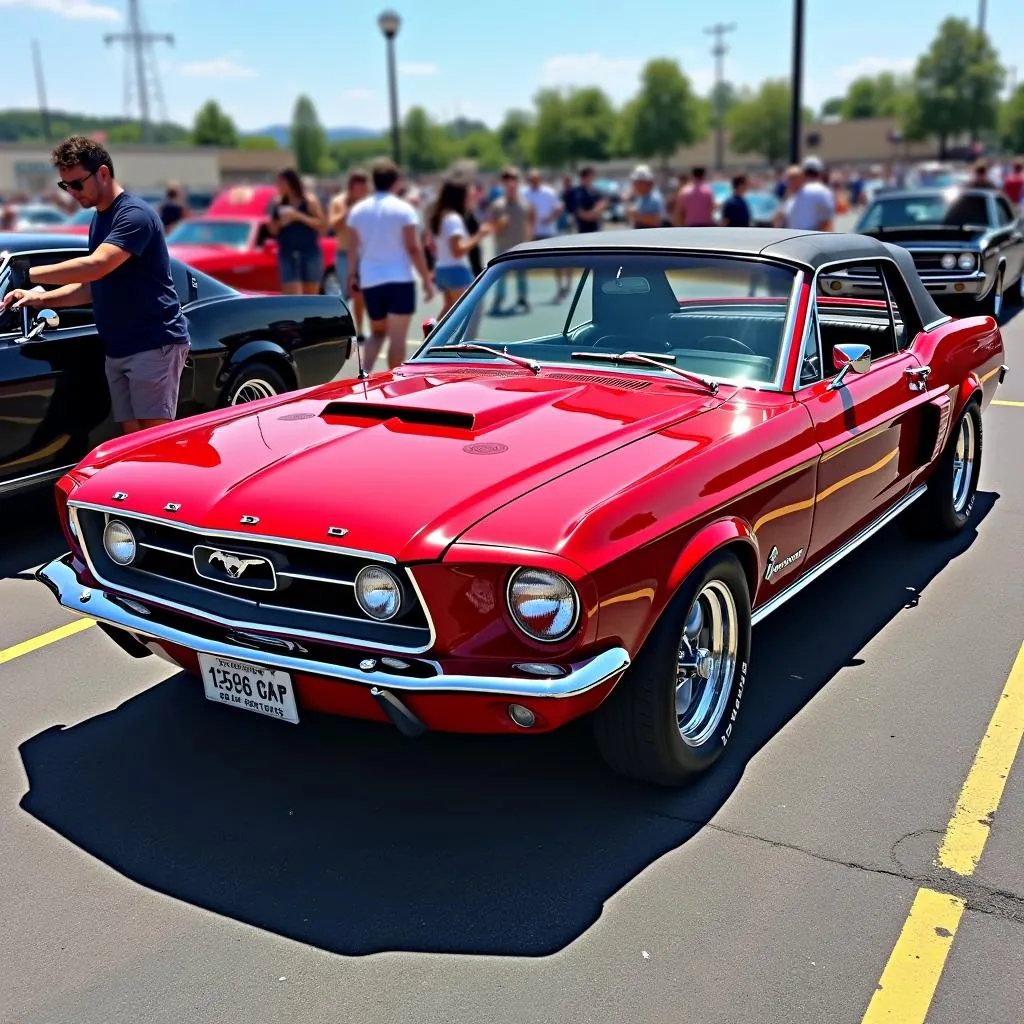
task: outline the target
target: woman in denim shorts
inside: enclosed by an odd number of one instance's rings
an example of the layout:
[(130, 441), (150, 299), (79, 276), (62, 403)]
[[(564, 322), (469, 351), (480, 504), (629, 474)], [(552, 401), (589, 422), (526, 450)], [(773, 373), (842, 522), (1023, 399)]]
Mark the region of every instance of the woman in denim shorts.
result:
[(438, 316), (443, 316), (465, 291), (473, 280), (469, 254), (493, 229), (493, 225), (486, 223), (473, 235), (469, 235), (465, 221), (468, 187), (466, 183), (449, 180), (443, 183), (437, 200), (429, 218), (429, 227), (436, 243), (436, 261), (434, 269), (434, 281), (443, 294), (442, 307)]
[(278, 263), (281, 291), (287, 294), (318, 294), (321, 289), (324, 273), (323, 257), (320, 245), (320, 236), (327, 226), (327, 219), (317, 197), (307, 193), (297, 172), (289, 167), (277, 176), (280, 199), (272, 206), (269, 230), (278, 241)]

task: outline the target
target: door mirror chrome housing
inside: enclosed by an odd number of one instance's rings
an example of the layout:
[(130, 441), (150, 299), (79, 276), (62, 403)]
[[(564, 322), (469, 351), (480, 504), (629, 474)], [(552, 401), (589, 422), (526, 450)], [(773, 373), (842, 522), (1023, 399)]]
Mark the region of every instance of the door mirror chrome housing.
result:
[(57, 328), (60, 323), (60, 319), (57, 313), (51, 309), (45, 308), (40, 311), (35, 318), (37, 323), (42, 323), (44, 327), (52, 329)]
[[(23, 325), (24, 337), (18, 341), (23, 344), (39, 337), (46, 328), (57, 328), (61, 322), (55, 310), (44, 308), (38, 312), (34, 318), (34, 325), (28, 330), (27, 325), (27, 316)], [(28, 307), (22, 307), (27, 311)]]
[(833, 348), (833, 367), (840, 372), (829, 385), (828, 390), (835, 390), (842, 386), (843, 381), (848, 373), (862, 374), (867, 372), (871, 365), (871, 351), (870, 346), (861, 344), (839, 344)]

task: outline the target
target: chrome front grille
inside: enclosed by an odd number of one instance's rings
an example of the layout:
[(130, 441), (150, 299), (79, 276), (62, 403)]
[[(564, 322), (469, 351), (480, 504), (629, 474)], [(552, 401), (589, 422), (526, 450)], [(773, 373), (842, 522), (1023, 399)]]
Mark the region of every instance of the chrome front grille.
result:
[[(304, 636), (411, 652), (425, 651), (433, 641), (430, 624), (411, 574), (391, 564), (406, 592), (406, 601), (398, 616), (387, 622), (378, 622), (363, 613), (355, 599), (355, 576), (364, 565), (383, 564), (381, 558), (318, 546), (291, 544), (284, 540), (236, 535), (212, 535), (161, 520), (106, 510), (72, 506), (89, 559), (98, 578), (121, 592), (150, 598), (178, 609), (210, 617), (231, 627), (272, 630), (291, 636)], [(122, 567), (109, 558), (103, 546), (103, 531), (109, 518), (124, 522), (136, 537), (139, 552), (131, 565)]]

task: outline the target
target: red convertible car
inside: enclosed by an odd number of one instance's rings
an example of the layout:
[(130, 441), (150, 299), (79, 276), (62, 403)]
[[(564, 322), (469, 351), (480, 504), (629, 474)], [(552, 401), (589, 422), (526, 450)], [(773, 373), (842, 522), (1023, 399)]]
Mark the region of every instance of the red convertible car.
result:
[[(712, 765), (730, 739), (747, 684), (752, 627), (899, 515), (923, 534), (952, 535), (971, 518), (982, 455), (982, 415), (1006, 371), (1001, 333), (991, 317), (954, 320), (937, 310), (905, 250), (864, 236), (757, 229), (669, 229), (570, 236), (524, 244), (496, 259), (405, 365), (157, 428), (103, 445), (58, 483), (57, 495), (70, 552), (38, 572), (65, 608), (94, 618), (131, 655), (158, 654), (198, 676), (209, 700), (294, 723), (314, 711), (388, 721), (402, 731), (539, 732), (589, 714), (604, 759), (617, 771), (655, 784), (678, 785)], [(830, 296), (822, 276), (853, 266), (878, 276), (884, 300)], [(520, 315), (494, 313), (492, 295), (523, 275), (533, 308)], [(571, 298), (555, 301), (555, 270), (571, 273)]]
[[(218, 195), (204, 214), (180, 221), (169, 232), (167, 242), (172, 255), (214, 278), (242, 291), (257, 292), (281, 292), (277, 256), (277, 242), (269, 232), (269, 209), (279, 194), (273, 186), (235, 186)], [(341, 286), (335, 268), (336, 246), (334, 237), (322, 237), (320, 243), (324, 260), (324, 273), (321, 289), (322, 294), (341, 295)]]

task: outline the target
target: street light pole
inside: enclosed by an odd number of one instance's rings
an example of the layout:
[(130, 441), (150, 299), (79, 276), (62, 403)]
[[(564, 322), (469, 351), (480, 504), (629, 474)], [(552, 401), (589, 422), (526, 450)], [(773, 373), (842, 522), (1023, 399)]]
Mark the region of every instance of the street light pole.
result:
[(715, 83), (716, 145), (716, 160), (715, 165), (717, 170), (722, 170), (724, 166), (724, 98), (722, 94), (724, 65), (724, 56), (729, 51), (723, 40), (724, 35), (736, 29), (736, 24), (728, 24), (718, 23), (714, 26), (704, 29), (705, 33), (715, 36), (716, 42), (711, 51), (716, 60)]
[(391, 10), (386, 10), (378, 17), (378, 25), (386, 39), (392, 144), (392, 158), (396, 164), (401, 165), (400, 129), (398, 113), (397, 83), (395, 57), (395, 38), (402, 22), (398, 14)]
[(790, 113), (790, 164), (800, 163), (802, 124), (803, 39), (804, 31), (804, 0), (794, 0), (793, 49), (792, 58), (791, 106)]

